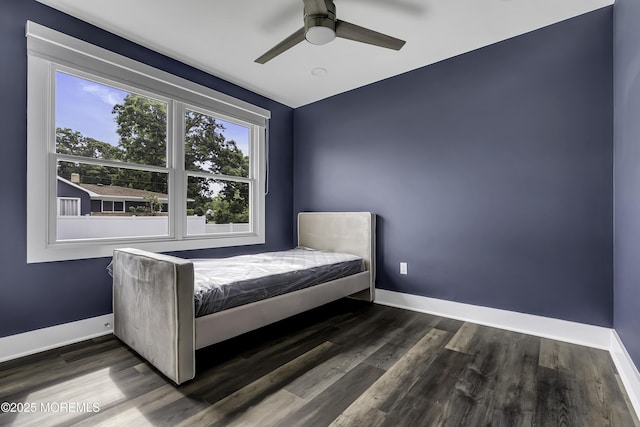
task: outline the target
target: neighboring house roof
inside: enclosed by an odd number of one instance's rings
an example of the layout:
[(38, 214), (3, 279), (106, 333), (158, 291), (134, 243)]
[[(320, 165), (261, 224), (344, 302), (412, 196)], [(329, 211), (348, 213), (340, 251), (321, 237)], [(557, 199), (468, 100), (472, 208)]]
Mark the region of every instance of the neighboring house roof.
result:
[(160, 200), (168, 200), (168, 195), (166, 194), (154, 192), (111, 185), (85, 184), (79, 183), (78, 186), (96, 195), (91, 197), (100, 198), (108, 197), (111, 198), (119, 198), (129, 200), (133, 200), (142, 199), (146, 196), (151, 195), (155, 195)]
[(166, 194), (142, 190), (110, 185), (88, 184), (74, 183), (64, 178), (58, 176), (57, 178), (62, 182), (73, 187), (87, 192), (92, 199), (105, 199), (138, 200), (144, 200), (144, 196), (155, 195), (159, 200), (166, 201), (168, 200), (168, 195)]

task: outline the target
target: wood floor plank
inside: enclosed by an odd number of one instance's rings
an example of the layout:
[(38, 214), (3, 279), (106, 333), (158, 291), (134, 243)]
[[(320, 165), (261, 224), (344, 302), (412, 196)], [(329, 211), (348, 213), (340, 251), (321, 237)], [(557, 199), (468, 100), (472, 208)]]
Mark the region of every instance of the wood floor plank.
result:
[(450, 398), (451, 402), (450, 407), (455, 408), (446, 418), (445, 425), (457, 426), (462, 425), (486, 425), (494, 410), (497, 384), (503, 379), (503, 375), (512, 375), (514, 372), (506, 372), (510, 343), (522, 335), (500, 329), (484, 326), (474, 326), (458, 336), (459, 340), (450, 346), (472, 357), (455, 386), (455, 390)]
[(445, 425), (457, 426), (464, 425), (481, 425), (490, 412), (493, 405), (493, 389), (497, 379), (498, 369), (502, 365), (504, 353), (502, 347), (494, 343), (487, 343), (486, 350), (475, 354), (462, 373), (455, 385), (455, 389), (450, 397), (450, 407), (455, 409), (448, 414)]
[(446, 346), (446, 348), (450, 350), (459, 352), (468, 353), (469, 347), (473, 338), (477, 331), (480, 326), (481, 325), (465, 322), (458, 330)]
[(185, 395), (174, 386), (170, 384), (165, 384), (148, 392), (124, 401), (119, 404), (107, 408), (103, 408), (100, 412), (89, 418), (77, 422), (74, 426), (81, 427), (86, 427), (118, 425), (128, 425), (135, 424), (137, 420), (146, 419), (144, 414), (160, 408), (177, 400)]
[(430, 365), (452, 334), (436, 329), (432, 329), (398, 361), (388, 370), (367, 390), (336, 419), (333, 424), (338, 426), (356, 424), (361, 424), (366, 422), (377, 423), (383, 423), (385, 419), (381, 414), (385, 414), (387, 410), (401, 400), (418, 378), (416, 370), (428, 369)]
[[(157, 386), (163, 383), (159, 377), (142, 380), (132, 374), (133, 370), (120, 370), (112, 373), (108, 367), (99, 370), (61, 382), (52, 386), (35, 390), (24, 397), (22, 403), (35, 405), (39, 409), (32, 413), (19, 415), (15, 421), (15, 425), (28, 426), (37, 426), (48, 425), (53, 411), (57, 422), (67, 425), (80, 422), (93, 416), (96, 412), (128, 399), (130, 390), (140, 387)], [(72, 403), (74, 409), (68, 410), (62, 409), (56, 410), (58, 404)], [(50, 405), (48, 409), (44, 410), (42, 405)]]
[[(64, 366), (65, 362), (61, 356), (55, 352), (44, 352), (37, 355), (37, 359), (29, 356), (6, 362), (0, 363), (0, 393), (2, 393), (3, 389), (2, 385), (6, 382), (10, 382), (12, 376), (21, 375), (26, 371), (33, 372), (45, 372), (50, 369), (54, 369), (57, 367)], [(20, 364), (21, 360), (24, 364)]]
[(8, 383), (19, 381), (26, 373), (30, 376), (36, 376), (40, 378), (49, 378), (49, 372), (68, 369), (68, 364), (82, 358), (82, 354), (90, 357), (96, 355), (100, 355), (105, 352), (114, 350), (117, 352), (122, 352), (122, 344), (111, 335), (104, 337), (100, 337), (29, 356), (2, 363), (0, 363), (0, 396), (8, 392), (6, 387)]
[(279, 424), (283, 426), (327, 426), (341, 414), (355, 400), (384, 374), (384, 371), (380, 369), (367, 364), (361, 363), (354, 368), (304, 406), (280, 420)]
[(268, 427), (277, 426), (281, 425), (280, 420), (285, 415), (300, 409), (308, 402), (291, 393), (284, 389), (281, 389), (245, 411), (234, 421), (228, 424), (227, 427), (253, 426)]
[(383, 343), (375, 341), (358, 346), (355, 350), (342, 349), (342, 351), (318, 365), (294, 380), (290, 384), (285, 387), (286, 390), (299, 397), (308, 401), (312, 399), (325, 390), (369, 356), (381, 347)]
[(233, 350), (239, 357), (250, 358), (257, 354), (279, 346), (283, 346), (294, 337), (298, 340), (305, 337), (309, 337), (317, 333), (328, 328), (335, 330), (337, 324), (343, 326), (351, 322), (357, 323), (359, 318), (359, 313), (348, 310), (347, 312), (337, 312), (328, 308), (324, 310), (315, 309), (313, 313), (303, 313), (299, 321), (295, 323), (286, 320), (278, 322), (240, 336), (232, 340), (237, 342), (234, 346), (238, 348)]
[(88, 358), (90, 358), (95, 355), (98, 355), (107, 351), (121, 347), (120, 342), (116, 339), (106, 339), (103, 337), (100, 341), (94, 341), (94, 344), (90, 346), (85, 346), (81, 348), (74, 348), (66, 349), (60, 352), (61, 359), (66, 363), (70, 363)]
[(541, 349), (541, 364), (569, 373), (575, 377), (579, 383), (583, 384), (580, 388), (580, 394), (581, 400), (590, 406), (589, 411), (583, 411), (582, 420), (589, 424), (602, 426), (621, 425), (633, 425), (633, 420), (624, 401), (623, 391), (619, 387), (615, 379), (615, 368), (608, 353), (603, 350), (594, 349), (579, 345), (543, 339)]
[(408, 321), (401, 331), (393, 335), (389, 341), (364, 361), (371, 365), (385, 370), (389, 369), (399, 360), (438, 323), (439, 318), (435, 316), (427, 315), (420, 313), (413, 313), (413, 316), (408, 316)]
[(26, 370), (16, 372), (3, 379), (0, 385), (0, 395), (8, 399), (15, 399), (22, 394), (28, 393), (29, 390), (51, 387), (58, 383), (63, 383), (72, 379), (78, 376), (82, 376), (103, 368), (116, 369), (124, 369), (140, 360), (128, 349), (122, 346), (99, 354), (93, 357), (88, 361), (79, 361), (60, 365), (56, 365), (45, 371), (38, 370), (34, 371)]
[(507, 342), (503, 364), (499, 372), (498, 380), (495, 385), (493, 403), (486, 421), (487, 425), (508, 427), (513, 426), (532, 426), (535, 418), (536, 402), (536, 392), (538, 361), (540, 349), (540, 338), (519, 334), (511, 334), (511, 338)]
[(375, 327), (352, 327), (341, 328), (341, 332), (332, 337), (330, 343), (342, 343), (340, 353), (313, 369), (287, 386), (287, 390), (306, 400), (311, 400), (360, 363), (366, 359), (369, 364), (369, 358), (384, 346), (399, 336), (404, 337), (407, 326), (411, 323), (412, 317), (405, 312), (394, 309), (385, 310), (377, 319)]
[[(35, 369), (40, 366), (55, 363), (63, 363), (64, 361), (61, 355), (65, 352), (80, 349), (91, 349), (97, 343), (101, 342), (100, 337), (68, 345), (58, 348), (18, 358), (0, 363), (0, 380), (15, 371), (22, 371), (25, 369)], [(108, 340), (112, 340), (112, 335), (107, 335)]]
[(418, 373), (418, 378), (401, 400), (397, 401), (387, 412), (384, 426), (397, 426), (401, 425), (422, 426), (436, 426), (443, 425), (456, 408), (452, 407), (450, 397), (455, 393), (455, 386), (472, 357), (466, 354), (443, 349), (427, 368)]
[(578, 384), (574, 377), (568, 371), (539, 366), (537, 372), (537, 401), (535, 415), (534, 425), (539, 426), (564, 426), (568, 427), (583, 426), (587, 425), (582, 416), (583, 405), (580, 399), (580, 392)]
[[(114, 425), (128, 425), (135, 420), (149, 420), (148, 415), (179, 400), (189, 396), (201, 388), (214, 387), (219, 377), (215, 375), (205, 376), (196, 381), (192, 381), (177, 387), (166, 379), (155, 370), (151, 369), (138, 376), (144, 380), (138, 380), (136, 385), (128, 388), (125, 383), (119, 381), (116, 386), (128, 397), (111, 405), (101, 405), (101, 411), (87, 419), (78, 420), (76, 425), (86, 427), (97, 425), (105, 426)], [(234, 359), (221, 366), (220, 374), (226, 373), (225, 369), (232, 368), (242, 363), (242, 359)], [(200, 399), (192, 398), (195, 405), (191, 406), (191, 411), (199, 405)]]
[(332, 327), (322, 329), (311, 336), (298, 339), (290, 342), (288, 340), (286, 346), (270, 349), (255, 355), (248, 359), (245, 359), (244, 369), (237, 369), (227, 372), (225, 376), (221, 377), (214, 388), (207, 389), (203, 388), (197, 393), (198, 397), (211, 403), (215, 403), (224, 398), (234, 393), (272, 371), (284, 365), (327, 341), (336, 330)]
[(572, 360), (570, 347), (567, 343), (563, 343), (558, 341), (545, 338), (541, 338), (539, 361), (539, 366), (551, 369), (561, 369), (571, 373), (572, 370)]
[(75, 402), (96, 401), (101, 406), (98, 413), (42, 412), (34, 414), (0, 413), (0, 425), (21, 427), (27, 425), (125, 426), (150, 425), (156, 426), (197, 425), (240, 426), (432, 426), (575, 426), (596, 427), (619, 426), (640, 427), (608, 352), (404, 310), (346, 299), (196, 352), (197, 378), (177, 387), (114, 336), (102, 337), (0, 364), (0, 400), (20, 403)]
[(398, 315), (399, 309), (383, 306), (381, 310), (377, 310), (369, 315), (366, 322), (358, 321), (351, 322), (350, 324), (339, 327), (339, 332), (330, 338), (331, 342), (340, 345), (349, 345), (363, 337), (367, 336), (383, 334), (397, 329), (403, 322), (406, 316)]
[(199, 413), (207, 410), (211, 408), (211, 404), (198, 398), (189, 396), (183, 396), (180, 398), (172, 401), (166, 405), (149, 410), (144, 412), (144, 417), (154, 425), (172, 427), (177, 425), (190, 416), (195, 413)]
[(284, 365), (246, 385), (234, 393), (214, 403), (207, 408), (175, 424), (185, 426), (214, 425), (224, 425), (236, 421), (243, 413), (257, 402), (264, 400), (271, 392), (280, 389), (303, 372), (329, 358), (338, 351), (338, 346), (329, 342), (325, 342)]
[(441, 330), (453, 333), (454, 335), (461, 328), (464, 322), (459, 320), (440, 317), (438, 321), (434, 327)]
[[(110, 407), (103, 407), (99, 414), (85, 424), (84, 422), (78, 425), (89, 426), (95, 423), (102, 425), (109, 425), (109, 420), (114, 420), (118, 423), (126, 424), (131, 419), (147, 420), (146, 414), (152, 413), (160, 409), (188, 396), (194, 396), (195, 401), (204, 400), (198, 398), (208, 390), (218, 390), (222, 384), (232, 382), (239, 372), (251, 371), (252, 361), (241, 357), (227, 359), (216, 366), (202, 372), (192, 381), (178, 387), (165, 381), (163, 386), (145, 393), (133, 395), (131, 399), (121, 404)], [(281, 340), (271, 349), (270, 353), (261, 355), (267, 358), (271, 356), (273, 352), (283, 351), (289, 346), (299, 347), (296, 344), (300, 337), (292, 336), (285, 340)], [(159, 376), (159, 374), (145, 363), (143, 368), (140, 364), (134, 365), (135, 369), (149, 375)]]
[(376, 408), (371, 408), (366, 411), (345, 411), (328, 426), (332, 427), (376, 427), (384, 425), (386, 421), (387, 414)]
[(575, 367), (575, 375), (579, 383), (584, 385), (580, 387), (582, 395), (582, 400), (590, 405), (589, 411), (585, 411), (585, 421), (590, 424), (605, 426), (631, 426), (635, 423), (629, 412), (623, 394), (614, 375), (610, 375), (615, 369), (607, 351), (577, 346), (572, 348), (572, 354)]

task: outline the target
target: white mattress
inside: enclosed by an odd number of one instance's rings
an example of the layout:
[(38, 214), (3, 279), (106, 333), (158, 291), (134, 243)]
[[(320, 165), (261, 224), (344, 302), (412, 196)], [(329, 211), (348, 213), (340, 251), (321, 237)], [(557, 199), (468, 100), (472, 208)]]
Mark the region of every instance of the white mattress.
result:
[(273, 252), (216, 259), (193, 259), (194, 271), (195, 315), (197, 317), (315, 285), (364, 271), (364, 263), (361, 258), (351, 254), (320, 251), (303, 248), (298, 248), (286, 251)]

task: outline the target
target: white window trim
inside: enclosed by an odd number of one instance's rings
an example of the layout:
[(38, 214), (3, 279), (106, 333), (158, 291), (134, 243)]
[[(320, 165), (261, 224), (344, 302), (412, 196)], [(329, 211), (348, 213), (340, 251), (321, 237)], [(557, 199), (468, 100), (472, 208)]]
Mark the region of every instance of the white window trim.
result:
[[(27, 132), (27, 263), (102, 257), (111, 256), (115, 248), (126, 246), (160, 252), (260, 244), (265, 242), (265, 232), (266, 132), (270, 111), (229, 96), (32, 22), (28, 21), (26, 29), (28, 57)], [(56, 197), (55, 156), (50, 155), (51, 147), (55, 147), (55, 102), (53, 98), (54, 70), (64, 67), (144, 91), (173, 100), (173, 108), (179, 110), (185, 106), (194, 107), (213, 112), (216, 117), (229, 118), (251, 128), (252, 139), (250, 143), (251, 172), (249, 182), (251, 194), (250, 207), (252, 232), (239, 234), (186, 236), (186, 201), (186, 177), (182, 148), (184, 132), (180, 135), (183, 121), (178, 114), (169, 115), (168, 136), (174, 141), (168, 153), (170, 171), (169, 182), (169, 194), (174, 198), (169, 205), (170, 232), (168, 237), (136, 238), (54, 242), (57, 211)]]

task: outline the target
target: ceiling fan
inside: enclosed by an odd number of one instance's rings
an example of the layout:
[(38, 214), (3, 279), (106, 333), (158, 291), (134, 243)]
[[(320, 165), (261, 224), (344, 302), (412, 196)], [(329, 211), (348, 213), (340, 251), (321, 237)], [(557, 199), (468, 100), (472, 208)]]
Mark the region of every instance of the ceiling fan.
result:
[(400, 50), (405, 43), (405, 41), (347, 22), (336, 19), (336, 8), (333, 0), (304, 0), (304, 26), (255, 60), (256, 63), (263, 64), (306, 39), (310, 44), (321, 45), (328, 43), (337, 37), (391, 49)]

